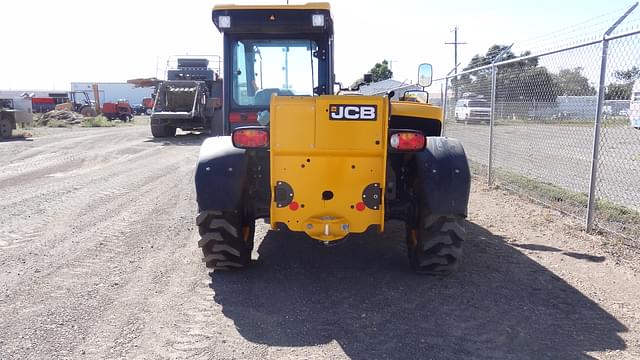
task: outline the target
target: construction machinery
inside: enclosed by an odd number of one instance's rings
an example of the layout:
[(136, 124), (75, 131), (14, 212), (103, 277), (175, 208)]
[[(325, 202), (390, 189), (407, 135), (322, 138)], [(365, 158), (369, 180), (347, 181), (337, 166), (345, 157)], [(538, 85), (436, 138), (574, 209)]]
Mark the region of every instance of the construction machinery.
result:
[[(325, 245), (337, 244), (351, 234), (359, 234), (371, 229), (383, 232), (386, 220), (397, 219), (406, 224), (406, 241), (410, 266), (415, 272), (429, 274), (448, 274), (457, 268), (461, 259), (470, 186), (470, 173), (463, 147), (459, 141), (442, 136), (442, 109), (421, 101), (414, 101), (418, 94), (407, 94), (406, 101), (391, 101), (392, 94), (381, 96), (334, 95), (334, 75), (333, 22), (328, 3), (312, 3), (304, 5), (216, 5), (211, 17), (224, 38), (223, 136), (207, 138), (201, 146), (195, 179), (199, 212), (196, 219), (201, 237), (198, 244), (202, 249), (206, 266), (218, 269), (243, 268), (251, 263), (256, 218), (263, 218), (274, 230), (285, 229), (303, 233)], [(424, 87), (431, 84), (431, 64), (421, 64), (418, 73), (418, 83)]]
[(153, 108), (154, 102), (153, 98), (149, 97), (147, 97), (142, 99), (142, 103), (143, 113), (141, 114), (151, 115)]
[(55, 110), (64, 110), (76, 112), (86, 117), (96, 116), (98, 112), (96, 109), (99, 109), (99, 105), (96, 105), (91, 99), (86, 91), (72, 91), (68, 93), (68, 98), (66, 102), (59, 104), (55, 106)]
[(11, 138), (13, 129), (16, 129), (18, 124), (24, 125), (32, 123), (33, 119), (32, 102), (30, 98), (0, 98), (0, 138)]
[(205, 58), (177, 58), (177, 68), (167, 70), (167, 80), (159, 83), (157, 87), (154, 105), (152, 110), (150, 123), (152, 135), (156, 137), (168, 137), (175, 136), (177, 127), (183, 130), (210, 130), (211, 134), (218, 135), (222, 133), (221, 103), (220, 99), (222, 86), (222, 81), (209, 66), (209, 60)]
[(133, 110), (128, 101), (124, 100), (119, 100), (116, 102), (105, 102), (102, 107), (102, 114), (110, 120), (118, 119), (122, 121), (126, 122), (130, 121), (133, 117)]

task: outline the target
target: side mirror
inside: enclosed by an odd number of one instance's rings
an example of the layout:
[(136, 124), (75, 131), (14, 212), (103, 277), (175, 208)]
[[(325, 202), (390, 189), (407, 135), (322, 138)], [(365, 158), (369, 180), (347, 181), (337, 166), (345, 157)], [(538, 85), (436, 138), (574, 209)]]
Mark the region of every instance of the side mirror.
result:
[(425, 104), (429, 102), (429, 96), (428, 92), (421, 90), (406, 90), (403, 95), (399, 100), (401, 101), (412, 102), (425, 103)]
[(427, 87), (431, 85), (432, 81), (432, 68), (431, 64), (425, 63), (424, 63), (419, 66), (418, 71), (418, 85), (422, 86), (423, 87)]
[(368, 74), (364, 74), (363, 78), (363, 82), (366, 84), (372, 83), (373, 81), (373, 77), (371, 73), (366, 73)]

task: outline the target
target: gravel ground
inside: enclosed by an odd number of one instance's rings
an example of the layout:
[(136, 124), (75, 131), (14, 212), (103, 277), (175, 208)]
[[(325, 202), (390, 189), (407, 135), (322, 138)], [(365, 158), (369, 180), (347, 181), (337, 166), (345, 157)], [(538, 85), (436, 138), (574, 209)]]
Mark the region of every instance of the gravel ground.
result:
[(152, 140), (146, 126), (100, 129), (56, 129), (29, 139), (0, 143), (0, 359), (75, 359), (134, 358), (270, 359), (291, 358), (320, 359), (575, 359), (579, 358), (640, 359), (640, 286), (636, 254), (620, 259), (607, 250), (608, 239), (579, 232), (579, 225), (555, 212), (474, 181), (464, 262), (459, 272), (447, 278), (416, 276), (409, 271), (402, 244), (404, 228), (393, 222), (384, 234), (356, 235), (340, 246), (326, 248), (297, 234), (268, 232), (264, 223), (258, 226), (254, 267), (230, 274), (207, 271), (201, 261), (194, 221), (196, 207), (192, 174), (203, 136), (184, 134), (165, 141)]

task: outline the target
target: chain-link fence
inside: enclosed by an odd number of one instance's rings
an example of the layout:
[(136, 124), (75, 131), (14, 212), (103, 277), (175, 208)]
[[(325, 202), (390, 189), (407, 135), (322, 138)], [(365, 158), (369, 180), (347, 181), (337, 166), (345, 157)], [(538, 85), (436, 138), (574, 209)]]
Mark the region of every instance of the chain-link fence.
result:
[(434, 87), (441, 89), (442, 102), (445, 107), (444, 134), (460, 139), (475, 170), (486, 176), (490, 184), (495, 181), (508, 188), (527, 195), (584, 220), (588, 231), (595, 227), (623, 235), (637, 246), (640, 242), (640, 29), (614, 34), (615, 29), (624, 17), (614, 24), (600, 39), (534, 55), (514, 56), (507, 47), (495, 47), (491, 63), (441, 79)]

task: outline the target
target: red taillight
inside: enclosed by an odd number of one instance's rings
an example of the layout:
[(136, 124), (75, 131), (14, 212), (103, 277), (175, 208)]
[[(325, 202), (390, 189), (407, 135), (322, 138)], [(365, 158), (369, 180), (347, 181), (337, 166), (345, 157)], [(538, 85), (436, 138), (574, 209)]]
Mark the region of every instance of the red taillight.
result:
[(419, 151), (425, 148), (426, 142), (426, 138), (423, 134), (419, 132), (407, 131), (401, 131), (392, 134), (390, 138), (390, 146), (394, 149), (400, 151)]
[(264, 129), (248, 128), (239, 128), (233, 131), (232, 139), (234, 147), (243, 148), (267, 148), (269, 145), (269, 135), (268, 131)]
[(257, 123), (257, 113), (232, 112), (230, 112), (229, 115), (229, 122), (232, 123)]

